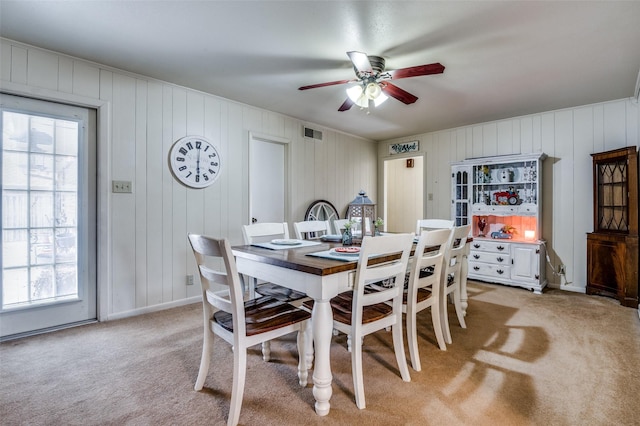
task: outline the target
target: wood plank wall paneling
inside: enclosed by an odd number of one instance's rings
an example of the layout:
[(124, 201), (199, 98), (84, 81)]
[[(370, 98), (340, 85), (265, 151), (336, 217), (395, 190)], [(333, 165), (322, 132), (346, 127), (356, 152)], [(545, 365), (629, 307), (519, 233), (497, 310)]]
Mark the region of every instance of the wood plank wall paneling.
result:
[[(97, 142), (107, 148), (99, 159), (98, 173), (103, 182), (99, 187), (111, 189), (111, 180), (129, 180), (134, 185), (132, 194), (99, 193), (100, 207), (109, 210), (102, 216), (108, 219), (98, 225), (101, 229), (108, 228), (106, 241), (99, 241), (99, 260), (106, 270), (99, 278), (102, 291), (101, 320), (122, 317), (181, 303), (200, 294), (199, 286), (186, 286), (186, 275), (197, 273), (186, 235), (195, 232), (229, 238), (234, 245), (242, 242), (241, 225), (248, 223), (248, 132), (289, 139), (290, 194), (287, 215), (290, 222), (302, 220), (310, 203), (321, 198), (332, 202), (342, 216), (348, 204), (362, 188), (375, 200), (377, 192), (377, 145), (373, 142), (278, 114), (164, 82), (4, 39), (0, 39), (0, 87), (12, 93), (36, 97), (45, 89), (49, 99), (65, 102), (79, 98), (108, 102), (107, 136)], [(203, 190), (188, 189), (174, 180), (167, 166), (167, 154), (174, 141), (189, 134), (204, 135), (218, 147), (223, 160), (222, 174), (213, 186)], [(323, 132), (323, 141), (305, 138), (302, 131), (304, 125)]]
[[(637, 144), (640, 139), (640, 111), (637, 103), (625, 99), (410, 136), (377, 144), (299, 120), (152, 79), (2, 39), (0, 43), (0, 81), (24, 87), (22, 94), (37, 93), (42, 89), (56, 92), (62, 102), (72, 95), (110, 102), (108, 140), (98, 142), (109, 146), (106, 157), (100, 159), (99, 174), (103, 179), (132, 180), (133, 194), (101, 194), (111, 222), (98, 224), (109, 229), (107, 242), (101, 242), (101, 261), (108, 261), (110, 274), (103, 281), (108, 288), (107, 317), (117, 317), (180, 301), (199, 294), (197, 286), (186, 288), (186, 274), (197, 274), (186, 238), (186, 232), (200, 232), (229, 237), (234, 244), (242, 241), (240, 226), (248, 221), (248, 131), (289, 139), (290, 195), (287, 213), (291, 221), (301, 220), (310, 202), (320, 199), (331, 201), (341, 215), (360, 189), (364, 189), (382, 212), (382, 178), (378, 169), (388, 155), (388, 143), (420, 139), (420, 151), (425, 154), (425, 194), (433, 193), (433, 201), (425, 201), (425, 217), (450, 217), (450, 162), (472, 157), (543, 151), (550, 157), (544, 164), (543, 183), (543, 231), (552, 264), (567, 264), (567, 284), (551, 273), (551, 267), (547, 264), (547, 274), (553, 285), (576, 291), (584, 291), (586, 279), (586, 233), (592, 230), (591, 153)], [(166, 155), (174, 141), (188, 134), (203, 134), (218, 146), (224, 159), (222, 176), (212, 187), (198, 191), (186, 189), (172, 178), (166, 163)], [(305, 125), (323, 131), (323, 141), (304, 138), (301, 128)]]
[(426, 185), (425, 192), (434, 194), (433, 201), (426, 201), (425, 217), (450, 217), (451, 184), (449, 178), (445, 179), (444, 172), (448, 163), (466, 158), (543, 151), (550, 157), (544, 161), (542, 209), (543, 227), (542, 234), (546, 242), (551, 264), (556, 268), (561, 263), (567, 266), (566, 279), (552, 274), (553, 268), (547, 263), (547, 276), (552, 286), (573, 291), (583, 292), (586, 287), (586, 233), (593, 230), (592, 184), (591, 153), (606, 151), (627, 146), (639, 146), (640, 134), (640, 106), (630, 98), (571, 108), (424, 134), (412, 135), (397, 139), (380, 142), (378, 152), (380, 165), (389, 157), (388, 144), (420, 140), (420, 151), (426, 153)]

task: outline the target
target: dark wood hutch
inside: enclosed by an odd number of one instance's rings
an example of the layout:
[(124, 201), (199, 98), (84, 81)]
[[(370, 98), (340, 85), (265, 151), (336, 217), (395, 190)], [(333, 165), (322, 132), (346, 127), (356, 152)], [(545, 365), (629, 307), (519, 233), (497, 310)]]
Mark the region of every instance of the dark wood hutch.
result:
[(638, 198), (638, 152), (636, 147), (627, 147), (611, 151), (593, 154), (594, 232), (587, 234), (587, 294), (594, 294), (617, 298), (623, 306), (638, 308), (639, 273)]

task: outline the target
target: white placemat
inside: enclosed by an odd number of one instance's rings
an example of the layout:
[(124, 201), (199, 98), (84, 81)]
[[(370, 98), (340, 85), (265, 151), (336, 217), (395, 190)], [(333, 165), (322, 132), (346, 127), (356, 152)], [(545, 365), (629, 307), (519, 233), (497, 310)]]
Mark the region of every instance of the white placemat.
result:
[(322, 244), (320, 242), (303, 240), (297, 240), (293, 239), (288, 241), (294, 242), (297, 244), (275, 244), (271, 242), (254, 243), (250, 245), (274, 250), (281, 250), (292, 249), (311, 246)]

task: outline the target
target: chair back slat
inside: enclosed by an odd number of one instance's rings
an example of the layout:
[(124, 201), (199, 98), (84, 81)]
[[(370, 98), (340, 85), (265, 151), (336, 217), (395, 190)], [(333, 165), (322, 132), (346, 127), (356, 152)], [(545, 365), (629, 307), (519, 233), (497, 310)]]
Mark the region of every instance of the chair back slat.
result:
[(330, 225), (329, 221), (309, 220), (310, 221), (293, 222), (294, 229), (297, 239), (313, 240), (318, 239), (322, 236), (330, 233)]
[(242, 229), (243, 233), (244, 243), (248, 245), (255, 243), (269, 242), (273, 239), (289, 239), (289, 230), (287, 222), (279, 223), (272, 223), (266, 222), (264, 223), (258, 223), (247, 225), (243, 225)]
[[(242, 335), (246, 333), (245, 322), (245, 315), (243, 295), (243, 289), (240, 281), (230, 243), (228, 239), (216, 239), (200, 235), (190, 234), (188, 237), (198, 264), (202, 290), (203, 303), (205, 311), (209, 311), (211, 306), (232, 314), (233, 318), (233, 329)], [(225, 271), (216, 270), (204, 265), (209, 259), (222, 258), (225, 267)], [(213, 284), (219, 284), (227, 286), (228, 299), (224, 297), (225, 291), (215, 291)]]
[[(435, 284), (434, 278), (440, 278), (444, 265), (445, 257), (448, 253), (450, 249), (451, 237), (454, 231), (450, 229), (439, 229), (422, 233), (417, 243), (413, 260), (410, 270), (410, 276), (409, 281), (411, 294), (414, 286), (416, 292), (418, 288), (424, 288)], [(430, 275), (420, 273), (427, 268), (431, 268)], [(426, 247), (437, 247), (439, 249), (425, 252)]]
[[(404, 278), (413, 241), (414, 233), (409, 234), (399, 234), (380, 237), (367, 236), (363, 238), (354, 285), (354, 293), (353, 314), (354, 318), (361, 314), (362, 307), (398, 298), (401, 290), (404, 285)], [(369, 258), (373, 256), (401, 254), (399, 259), (381, 264), (375, 265), (369, 265)], [(365, 288), (367, 284), (381, 281), (388, 283), (379, 290), (381, 291), (365, 293)]]
[(453, 268), (459, 268), (461, 264), (462, 260), (467, 242), (467, 238), (471, 229), (471, 224), (466, 225), (453, 228), (453, 232), (451, 236), (449, 258), (450, 259), (446, 260), (448, 265)]
[(335, 219), (333, 222), (334, 232), (337, 234), (342, 234), (342, 230), (345, 229), (345, 224), (349, 222), (349, 220), (347, 219)]
[(421, 235), (422, 231), (425, 230), (430, 231), (428, 230), (445, 229), (450, 229), (454, 227), (454, 220), (436, 219), (418, 219), (416, 226), (416, 235)]

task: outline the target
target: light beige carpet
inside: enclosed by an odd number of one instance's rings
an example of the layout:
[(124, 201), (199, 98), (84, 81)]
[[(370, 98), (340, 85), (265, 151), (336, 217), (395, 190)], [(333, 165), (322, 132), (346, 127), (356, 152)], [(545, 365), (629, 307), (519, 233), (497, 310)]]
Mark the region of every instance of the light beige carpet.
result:
[[(419, 315), (424, 321), (419, 330), (422, 372), (411, 371), (412, 381), (407, 384), (400, 379), (392, 350), (391, 333), (381, 332), (366, 337), (364, 350), (366, 409), (358, 410), (354, 401), (349, 355), (344, 336), (335, 337), (331, 353), (334, 378), (331, 412), (325, 418), (314, 415), (312, 387), (300, 388), (297, 383), (295, 341), (294, 336), (272, 343), (272, 362), (262, 362), (259, 347), (250, 352), (240, 425), (318, 424), (323, 425), (640, 425), (640, 323), (636, 310), (619, 306), (615, 300), (554, 290), (537, 296), (523, 289), (471, 282), (466, 331), (459, 327), (454, 313), (450, 313), (454, 343), (441, 352), (435, 344), (428, 310)], [(201, 304), (197, 304), (128, 319), (85, 326), (0, 344), (0, 425), (223, 425), (228, 413), (232, 363), (230, 346), (218, 340), (204, 392), (193, 391), (201, 350)]]

